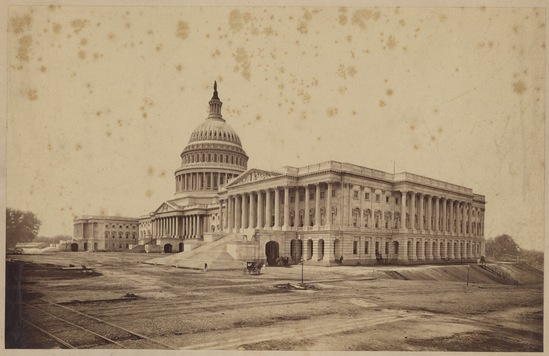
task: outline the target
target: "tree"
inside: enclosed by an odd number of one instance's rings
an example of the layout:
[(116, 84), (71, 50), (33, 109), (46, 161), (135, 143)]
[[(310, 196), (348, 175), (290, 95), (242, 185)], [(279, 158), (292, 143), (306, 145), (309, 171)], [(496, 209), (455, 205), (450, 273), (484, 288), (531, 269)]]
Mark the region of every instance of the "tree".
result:
[(511, 236), (504, 234), (494, 238), (488, 239), (485, 246), (486, 255), (491, 256), (495, 258), (506, 256), (508, 255), (513, 256), (517, 256), (520, 251), (520, 248)]
[(29, 242), (37, 237), (39, 228), (41, 224), (40, 220), (32, 212), (28, 212), (6, 208), (6, 244), (7, 248), (11, 248), (15, 247), (17, 243)]

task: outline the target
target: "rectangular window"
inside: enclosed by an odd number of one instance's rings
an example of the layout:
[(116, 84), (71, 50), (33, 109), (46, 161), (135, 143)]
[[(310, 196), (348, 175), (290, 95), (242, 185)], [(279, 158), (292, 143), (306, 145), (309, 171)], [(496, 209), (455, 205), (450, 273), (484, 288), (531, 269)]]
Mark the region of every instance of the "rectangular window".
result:
[(398, 205), (399, 201), (399, 199), (397, 198), (395, 198), (395, 204)]
[(385, 245), (385, 255), (388, 255), (389, 247), (389, 242), (386, 242)]
[(386, 196), (386, 203), (389, 203), (389, 196)]
[(365, 242), (365, 247), (364, 252), (367, 256), (369, 253), (369, 242)]
[(376, 194), (376, 202), (380, 202), (380, 194)]
[(304, 195), (302, 194), (300, 194), (299, 197), (300, 202), (303, 202), (304, 200)]
[(353, 241), (353, 254), (356, 255), (358, 251), (358, 241)]
[(332, 192), (332, 197), (335, 198), (336, 196), (336, 189), (333, 189)]
[(322, 191), (320, 193), (320, 199), (324, 199), (325, 193), (326, 192)]
[(359, 192), (357, 191), (353, 191), (353, 195), (354, 199), (358, 199), (358, 196)]
[(294, 203), (293, 202), (295, 201), (295, 197), (293, 196), (290, 197), (290, 202)]
[(366, 192), (365, 195), (365, 200), (369, 200), (370, 198), (370, 193)]

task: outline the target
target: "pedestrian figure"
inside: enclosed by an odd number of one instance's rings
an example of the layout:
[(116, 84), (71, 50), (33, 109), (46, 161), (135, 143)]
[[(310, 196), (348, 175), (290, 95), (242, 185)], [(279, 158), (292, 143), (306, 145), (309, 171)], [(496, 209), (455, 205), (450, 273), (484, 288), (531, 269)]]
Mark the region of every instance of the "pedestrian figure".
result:
[(204, 270), (202, 271), (207, 272), (207, 267), (208, 267), (207, 263), (204, 263)]

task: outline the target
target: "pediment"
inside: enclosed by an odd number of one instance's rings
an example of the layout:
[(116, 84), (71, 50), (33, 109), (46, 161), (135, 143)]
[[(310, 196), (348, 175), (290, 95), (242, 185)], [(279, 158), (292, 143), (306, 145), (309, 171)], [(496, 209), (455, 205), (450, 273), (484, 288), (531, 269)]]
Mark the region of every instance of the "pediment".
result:
[(160, 207), (155, 210), (155, 214), (167, 212), (176, 211), (178, 207), (168, 202), (164, 202)]
[(252, 169), (245, 172), (236, 178), (226, 186), (229, 187), (245, 183), (249, 183), (264, 180), (269, 178), (282, 176), (281, 173), (266, 171), (257, 169)]

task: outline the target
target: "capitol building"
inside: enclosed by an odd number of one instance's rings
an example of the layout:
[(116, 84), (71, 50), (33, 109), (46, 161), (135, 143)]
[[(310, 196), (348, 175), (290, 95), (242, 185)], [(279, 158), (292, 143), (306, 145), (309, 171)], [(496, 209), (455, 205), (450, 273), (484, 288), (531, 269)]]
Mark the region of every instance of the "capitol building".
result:
[(191, 256), (190, 251), (208, 250), (208, 246), (215, 246), (240, 261), (261, 260), (272, 266), (285, 257), (292, 263), (299, 263), (302, 259), (308, 263), (323, 265), (338, 264), (350, 265), (384, 263), (433, 263), (437, 261), (474, 260), (484, 254), (484, 228), (485, 198), (469, 188), (406, 172), (393, 174), (348, 163), (329, 161), (303, 167), (287, 167), (274, 171), (247, 168), (248, 156), (236, 131), (226, 122), (221, 113), (221, 104), (215, 83), (213, 96), (209, 102), (210, 114), (193, 132), (180, 157), (180, 167), (175, 170), (175, 195), (149, 214), (139, 217), (137, 242), (131, 245), (129, 249), (143, 249), (147, 252), (177, 253), (182, 252), (181, 256)]

